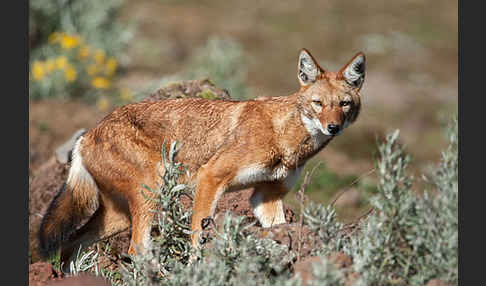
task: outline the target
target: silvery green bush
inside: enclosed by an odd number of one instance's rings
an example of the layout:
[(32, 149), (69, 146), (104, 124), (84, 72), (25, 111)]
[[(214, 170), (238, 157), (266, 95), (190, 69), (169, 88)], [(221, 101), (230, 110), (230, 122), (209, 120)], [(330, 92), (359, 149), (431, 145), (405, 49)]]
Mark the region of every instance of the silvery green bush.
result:
[(344, 225), (337, 221), (337, 217), (336, 210), (330, 205), (326, 207), (321, 204), (318, 204), (311, 201), (310, 203), (306, 205), (302, 213), (304, 222), (309, 228), (312, 231), (318, 236), (322, 244), (321, 247), (313, 249), (313, 255), (323, 255), (328, 254), (332, 251), (340, 249), (343, 242), (342, 234), (339, 232)]
[(344, 285), (344, 273), (338, 269), (328, 260), (326, 256), (320, 256), (320, 262), (312, 263), (312, 269), (313, 279), (306, 284), (312, 286), (337, 286)]
[(248, 229), (248, 225), (243, 224), (244, 217), (234, 217), (228, 213), (224, 217), (221, 229), (217, 230), (211, 241), (211, 245), (202, 252), (194, 253), (194, 259), (189, 263), (179, 260), (173, 260), (169, 269), (162, 264), (172, 260), (167, 259), (167, 253), (161, 250), (157, 242), (153, 240), (152, 249), (145, 255), (139, 255), (133, 258), (133, 262), (129, 268), (124, 270), (123, 278), (126, 285), (192, 285), (197, 282), (197, 285), (300, 285), (300, 279), (291, 279), (292, 275), (288, 267), (294, 257), (293, 253), (287, 253), (286, 247), (279, 245), (274, 240), (255, 238)]
[(204, 249), (204, 253), (200, 260), (188, 265), (179, 264), (168, 277), (168, 285), (192, 285), (197, 280), (199, 285), (300, 285), (299, 279), (291, 279), (292, 275), (288, 267), (294, 257), (294, 253), (289, 253), (286, 247), (278, 244), (274, 240), (257, 238), (249, 230), (250, 225), (243, 225), (244, 217), (235, 217), (226, 212), (220, 229), (216, 230), (210, 246)]
[(152, 239), (150, 248), (145, 250), (145, 254), (132, 257), (132, 262), (123, 269), (122, 276), (127, 285), (150, 285), (160, 283), (163, 279), (177, 263), (186, 265), (192, 253), (192, 249), (190, 241), (190, 221), (192, 212), (184, 210), (180, 202), (181, 197), (185, 195), (192, 197), (192, 193), (186, 185), (179, 182), (180, 176), (184, 174), (185, 170), (181, 163), (174, 161), (179, 149), (177, 145), (174, 141), (167, 152), (164, 142), (162, 145), (162, 163), (164, 166), (164, 173), (160, 175), (163, 183), (154, 190), (147, 186), (143, 186), (142, 194), (149, 200), (153, 200), (158, 208), (153, 210), (155, 213), (155, 222), (160, 235)]
[(437, 278), (454, 284), (458, 284), (458, 178), (457, 119), (454, 119), (448, 130), (449, 146), (442, 154), (442, 161), (429, 177), (434, 185), (434, 194), (426, 191), (423, 196), (418, 196), (412, 189), (412, 177), (407, 175), (406, 170), (410, 160), (408, 156), (404, 155), (402, 147), (397, 143), (398, 131), (389, 134), (384, 143), (379, 146), (380, 157), (377, 163), (380, 178), (378, 194), (370, 199), (375, 211), (364, 223), (360, 232), (355, 235), (343, 249), (352, 256), (354, 269), (361, 274), (368, 285), (423, 285), (430, 279)]
[[(426, 178), (434, 188), (420, 196), (412, 188), (413, 178), (407, 174), (407, 168), (410, 162), (410, 157), (404, 153), (403, 148), (398, 142), (399, 130), (388, 134), (384, 142), (379, 145), (379, 155), (377, 167), (379, 178), (378, 193), (369, 200), (375, 211), (361, 223), (360, 230), (348, 237), (344, 237), (338, 233), (343, 225), (336, 221), (334, 208), (310, 203), (303, 212), (304, 221), (320, 239), (323, 244), (314, 250), (314, 254), (325, 254), (331, 251), (343, 251), (353, 258), (353, 269), (362, 276), (357, 283), (365, 285), (422, 285), (435, 278), (458, 285), (458, 130), (457, 121), (455, 117), (447, 130), (449, 145), (442, 153), (442, 161)], [(331, 277), (322, 270), (320, 275), (329, 279), (337, 279), (337, 274)]]

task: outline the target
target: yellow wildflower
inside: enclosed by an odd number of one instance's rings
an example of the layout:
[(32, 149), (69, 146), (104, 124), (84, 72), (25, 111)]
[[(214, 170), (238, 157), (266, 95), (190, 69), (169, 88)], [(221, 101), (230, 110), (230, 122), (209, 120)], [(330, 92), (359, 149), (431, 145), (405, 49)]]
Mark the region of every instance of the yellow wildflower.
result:
[(64, 71), (64, 75), (67, 82), (73, 82), (77, 77), (77, 72), (75, 68), (71, 65), (69, 65)]
[(126, 102), (129, 102), (133, 101), (133, 94), (131, 90), (127, 88), (122, 88), (120, 92), (120, 98)]
[(89, 76), (93, 76), (97, 74), (98, 74), (99, 70), (97, 65), (93, 64), (92, 64), (87, 67), (87, 72)]
[(66, 56), (61, 56), (57, 58), (56, 58), (55, 62), (56, 66), (56, 68), (61, 69), (63, 69), (67, 66), (68, 62)]
[(72, 36), (66, 35), (61, 38), (61, 47), (64, 49), (71, 49), (75, 47), (80, 44), (81, 40), (79, 36)]
[(92, 85), (96, 88), (101, 89), (105, 89), (109, 87), (110, 87), (111, 84), (109, 80), (103, 77), (95, 77), (92, 81)]
[(55, 70), (56, 65), (54, 60), (52, 59), (48, 59), (48, 61), (47, 59), (45, 63), (46, 73), (48, 74)]
[(110, 77), (111, 76), (115, 73), (118, 64), (115, 58), (109, 58), (106, 63), (106, 65), (105, 74)]
[(90, 52), (90, 47), (88, 46), (83, 46), (79, 49), (78, 54), (78, 59), (84, 59), (88, 57), (91, 51)]
[(105, 111), (109, 108), (110, 104), (109, 100), (104, 96), (103, 96), (99, 98), (96, 104), (97, 108), (101, 111)]
[(98, 49), (97, 51), (96, 49), (95, 55), (94, 55), (96, 63), (101, 65), (104, 62), (106, 55), (105, 51), (104, 51), (100, 49)]
[(43, 63), (44, 62), (36, 61), (33, 64), (32, 71), (33, 77), (35, 81), (42, 80), (40, 79), (44, 78), (46, 72), (45, 71), (45, 67)]
[(55, 44), (55, 43), (59, 42), (60, 39), (63, 35), (63, 33), (59, 32), (54, 32), (50, 34), (48, 38), (48, 42), (51, 44)]

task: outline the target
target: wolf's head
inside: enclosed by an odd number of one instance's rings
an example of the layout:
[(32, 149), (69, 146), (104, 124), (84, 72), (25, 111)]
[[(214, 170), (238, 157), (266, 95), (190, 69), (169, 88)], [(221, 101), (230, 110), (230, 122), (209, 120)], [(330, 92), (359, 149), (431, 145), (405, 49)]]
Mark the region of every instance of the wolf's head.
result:
[(320, 67), (308, 50), (302, 49), (299, 56), (298, 67), (298, 77), (301, 87), (299, 91), (299, 108), (302, 120), (308, 131), (312, 134), (322, 133), (328, 136), (334, 136), (340, 134), (344, 128), (356, 120), (360, 110), (361, 105), (359, 92), (363, 84), (365, 76), (365, 55), (361, 52), (356, 54), (342, 69), (336, 72), (327, 71)]

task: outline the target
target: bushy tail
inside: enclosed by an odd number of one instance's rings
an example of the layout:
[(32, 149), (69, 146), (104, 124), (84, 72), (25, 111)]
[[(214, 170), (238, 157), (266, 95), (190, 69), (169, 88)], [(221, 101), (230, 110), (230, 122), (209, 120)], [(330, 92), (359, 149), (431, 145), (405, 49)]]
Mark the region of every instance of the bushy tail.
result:
[(72, 235), (81, 222), (92, 215), (99, 206), (99, 196), (98, 189), (92, 177), (84, 167), (82, 163), (82, 159), (79, 153), (80, 143), (79, 139), (74, 149), (72, 162), (67, 181), (53, 199), (47, 211), (42, 220), (38, 234), (40, 255), (45, 259), (55, 253)]

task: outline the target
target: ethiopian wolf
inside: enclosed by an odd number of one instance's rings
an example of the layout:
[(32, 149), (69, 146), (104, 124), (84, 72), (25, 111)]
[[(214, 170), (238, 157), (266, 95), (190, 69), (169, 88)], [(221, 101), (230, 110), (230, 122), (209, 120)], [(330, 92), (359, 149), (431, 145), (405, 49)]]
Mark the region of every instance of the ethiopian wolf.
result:
[[(70, 170), (66, 183), (53, 200), (41, 224), (39, 235), (41, 254), (45, 257), (61, 248), (61, 259), (65, 262), (70, 261), (80, 245), (86, 247), (98, 240), (107, 238), (132, 226), (132, 232), (129, 253), (134, 254), (143, 250), (149, 242), (154, 203), (141, 194), (142, 184), (155, 188), (161, 183), (157, 166), (161, 159), (162, 144), (176, 141), (182, 144), (176, 159), (187, 167), (192, 175), (184, 178), (197, 186), (194, 201), (192, 221), (192, 241), (194, 246), (198, 246), (198, 236), (203, 218), (213, 215), (218, 200), (224, 192), (254, 187), (254, 192), (250, 200), (254, 213), (263, 227), (285, 223), (282, 199), (294, 185), (306, 161), (320, 151), (336, 136), (357, 119), (361, 106), (359, 93), (365, 77), (365, 55), (359, 52), (340, 70), (336, 72), (323, 70), (307, 50), (302, 49), (299, 56), (297, 73), (300, 89), (289, 96), (265, 97), (246, 101), (224, 100), (210, 100), (199, 98), (171, 99), (154, 102), (142, 102), (129, 104), (116, 109), (78, 139), (73, 150)], [(76, 226), (87, 220), (77, 231)]]

